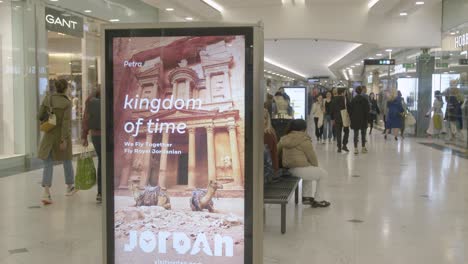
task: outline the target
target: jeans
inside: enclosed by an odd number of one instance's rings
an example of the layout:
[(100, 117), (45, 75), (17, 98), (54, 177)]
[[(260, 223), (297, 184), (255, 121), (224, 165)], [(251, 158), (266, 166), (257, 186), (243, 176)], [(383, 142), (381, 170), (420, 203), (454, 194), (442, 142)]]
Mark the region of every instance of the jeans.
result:
[(366, 146), (366, 133), (367, 129), (354, 129), (354, 147), (356, 148), (358, 147), (359, 139), (359, 132), (361, 135), (362, 148)]
[[(53, 165), (52, 155), (50, 152), (48, 157), (44, 162), (44, 166), (42, 184), (43, 187), (51, 187), (52, 185), (53, 171)], [(65, 160), (64, 159), (63, 164), (65, 179), (65, 183), (68, 185), (73, 185), (74, 183), (74, 172), (72, 162), (71, 160)]]
[(98, 159), (97, 177), (98, 193), (99, 194), (103, 193), (102, 192), (102, 179), (101, 160), (102, 155), (101, 150), (101, 136), (92, 136), (91, 139), (97, 155)]
[[(343, 124), (341, 123), (335, 123), (335, 129), (337, 141), (337, 146), (340, 151), (342, 147), (347, 146), (349, 138), (349, 131), (350, 131), (349, 127), (343, 127)], [(343, 130), (344, 132), (343, 138), (342, 139), (342, 134)]]
[[(311, 166), (309, 167), (299, 167), (290, 169), (291, 174), (295, 176), (303, 179), (303, 192), (302, 197), (313, 197), (317, 201), (322, 201), (323, 197), (325, 183), (324, 182), (326, 179), (326, 173), (323, 169), (316, 167)], [(316, 181), (316, 191), (314, 195), (313, 192), (312, 185), (313, 181)]]
[(330, 115), (325, 115), (324, 119), (323, 130), (323, 139), (328, 139), (330, 140), (333, 136), (333, 130), (332, 126), (331, 117)]
[(315, 129), (315, 135), (317, 139), (318, 140), (322, 139), (323, 129), (323, 125), (320, 127), (318, 127), (319, 118), (318, 117), (314, 117)]

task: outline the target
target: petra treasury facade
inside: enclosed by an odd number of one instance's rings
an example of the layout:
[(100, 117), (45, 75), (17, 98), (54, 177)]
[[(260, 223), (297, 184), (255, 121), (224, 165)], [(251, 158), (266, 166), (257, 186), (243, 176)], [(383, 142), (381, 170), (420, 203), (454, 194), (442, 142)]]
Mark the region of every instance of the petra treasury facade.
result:
[[(130, 182), (137, 182), (141, 188), (149, 185), (161, 187), (168, 190), (187, 190), (206, 187), (211, 180), (223, 183), (224, 189), (241, 190), (244, 185), (244, 128), (245, 42), (242, 36), (198, 37), (121, 38), (114, 41), (114, 86), (116, 91), (123, 91), (114, 96), (114, 135), (117, 139), (115, 145), (114, 186), (121, 190), (127, 190)], [(123, 109), (125, 96), (150, 101), (156, 98), (173, 102), (177, 100), (186, 102), (195, 99), (201, 101), (201, 107), (197, 109), (170, 107), (156, 111), (147, 108)], [(184, 133), (168, 131), (156, 133), (145, 125), (149, 122), (161, 123), (186, 124)], [(136, 123), (139, 119), (143, 120), (141, 128), (135, 136), (125, 132), (123, 128), (127, 122)], [(138, 146), (139, 152), (125, 152), (124, 144)]]

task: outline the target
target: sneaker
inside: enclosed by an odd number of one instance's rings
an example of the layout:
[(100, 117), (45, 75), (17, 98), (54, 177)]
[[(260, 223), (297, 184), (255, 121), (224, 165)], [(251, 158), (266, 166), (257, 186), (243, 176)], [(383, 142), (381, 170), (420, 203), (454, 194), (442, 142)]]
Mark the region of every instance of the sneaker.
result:
[(363, 147), (362, 149), (362, 153), (368, 153), (368, 151), (366, 147)]
[(340, 149), (337, 150), (338, 153), (342, 153), (342, 150)]
[(343, 150), (346, 152), (349, 152), (349, 148), (348, 150), (347, 146), (343, 146), (342, 149)]
[(98, 204), (102, 202), (102, 194), (100, 193), (98, 193), (96, 197), (96, 201)]
[(315, 200), (311, 203), (311, 207), (314, 208), (322, 208), (329, 207), (331, 203), (327, 201), (315, 201)]
[(322, 144), (326, 144), (326, 140), (324, 138), (322, 141)]
[(42, 196), (41, 200), (43, 204), (44, 205), (48, 205), (52, 204), (52, 201), (50, 193), (44, 192)]
[(354, 153), (356, 155), (360, 154), (359, 153), (357, 148), (355, 148)]
[(74, 186), (69, 186), (68, 185), (67, 190), (65, 195), (67, 196), (71, 196), (77, 192), (77, 191)]

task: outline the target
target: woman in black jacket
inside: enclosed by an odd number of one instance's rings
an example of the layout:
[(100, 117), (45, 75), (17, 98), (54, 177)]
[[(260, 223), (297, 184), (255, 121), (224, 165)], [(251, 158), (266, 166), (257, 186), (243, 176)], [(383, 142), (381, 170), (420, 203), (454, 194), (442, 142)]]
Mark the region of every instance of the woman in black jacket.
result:
[(351, 122), (351, 127), (354, 132), (354, 154), (359, 154), (358, 147), (359, 137), (359, 133), (361, 133), (362, 153), (367, 153), (366, 142), (366, 133), (368, 124), (369, 110), (370, 112), (369, 101), (361, 94), (363, 89), (360, 85), (355, 90), (357, 94), (352, 100), (350, 104), (349, 110)]

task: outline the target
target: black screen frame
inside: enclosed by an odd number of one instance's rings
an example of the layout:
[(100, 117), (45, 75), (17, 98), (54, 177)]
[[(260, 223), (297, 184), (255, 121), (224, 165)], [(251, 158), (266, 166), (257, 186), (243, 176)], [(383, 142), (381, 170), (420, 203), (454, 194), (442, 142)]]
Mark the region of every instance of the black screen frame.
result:
[(163, 37), (186, 36), (235, 36), (240, 35), (245, 37), (245, 114), (244, 118), (245, 122), (245, 134), (244, 141), (245, 145), (244, 164), (244, 183), (245, 187), (244, 214), (244, 264), (253, 264), (253, 221), (254, 217), (253, 206), (254, 197), (253, 192), (253, 147), (254, 143), (253, 122), (254, 111), (253, 107), (254, 89), (254, 27), (241, 26), (239, 27), (211, 27), (167, 28), (141, 28), (119, 29), (104, 29), (105, 41), (105, 56), (104, 60), (105, 66), (104, 72), (105, 76), (105, 95), (106, 97), (104, 105), (106, 122), (105, 123), (106, 138), (104, 149), (106, 153), (105, 160), (106, 193), (106, 224), (105, 228), (106, 236), (106, 248), (107, 264), (115, 264), (114, 201), (114, 115), (113, 111), (114, 103), (114, 93), (113, 86), (114, 82), (113, 55), (113, 39), (124, 37)]

